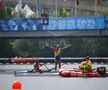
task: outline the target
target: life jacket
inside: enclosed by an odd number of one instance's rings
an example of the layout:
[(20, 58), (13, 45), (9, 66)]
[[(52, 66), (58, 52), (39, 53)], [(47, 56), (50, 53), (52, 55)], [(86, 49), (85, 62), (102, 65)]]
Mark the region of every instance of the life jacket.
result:
[(92, 64), (90, 60), (86, 60), (88, 61), (83, 61), (79, 66), (79, 67), (83, 73), (91, 72), (92, 70)]
[(92, 68), (92, 62), (89, 60), (87, 61), (89, 66)]

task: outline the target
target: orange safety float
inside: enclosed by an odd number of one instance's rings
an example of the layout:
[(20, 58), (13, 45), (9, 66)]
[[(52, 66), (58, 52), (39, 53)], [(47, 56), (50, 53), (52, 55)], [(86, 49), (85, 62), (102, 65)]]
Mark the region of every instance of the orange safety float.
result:
[(12, 85), (12, 89), (15, 90), (21, 90), (22, 86), (21, 82), (17, 80), (13, 82)]

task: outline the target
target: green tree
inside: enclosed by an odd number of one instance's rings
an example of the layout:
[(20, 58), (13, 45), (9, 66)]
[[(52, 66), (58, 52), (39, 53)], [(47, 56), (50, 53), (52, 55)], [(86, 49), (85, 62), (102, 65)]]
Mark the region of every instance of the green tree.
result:
[(13, 54), (12, 47), (11, 46), (11, 42), (10, 44), (11, 40), (7, 39), (0, 39), (0, 57), (11, 57)]
[(100, 16), (108, 16), (108, 11), (104, 11), (106, 10), (97, 12), (97, 15)]
[(12, 17), (12, 11), (11, 7), (7, 6), (5, 6), (1, 1), (0, 4), (0, 19), (6, 19), (7, 18), (8, 19)]
[(59, 15), (58, 13), (59, 17), (68, 17), (69, 16), (69, 12), (66, 10), (68, 9), (62, 8), (59, 9)]
[[(68, 37), (70, 38), (56, 38), (57, 41), (58, 39), (58, 42), (62, 40), (66, 40), (69, 41), (72, 46), (62, 51), (62, 56), (65, 57), (76, 57), (80, 56), (80, 57), (89, 55), (90, 56), (98, 56), (96, 57), (103, 56), (108, 56), (107, 54), (108, 52), (108, 47), (107, 49), (108, 43), (108, 42), (107, 38), (74, 38)], [(40, 38), (36, 39), (18, 39), (11, 41), (11, 44), (12, 50), (16, 56), (17, 55), (23, 57), (32, 57), (36, 56), (41, 57), (53, 57), (54, 55), (53, 50), (51, 49), (46, 47), (41, 49), (39, 46), (40, 45), (42, 45), (38, 43), (42, 40), (44, 41), (51, 40), (51, 41), (55, 40), (55, 38), (48, 39), (48, 38)]]

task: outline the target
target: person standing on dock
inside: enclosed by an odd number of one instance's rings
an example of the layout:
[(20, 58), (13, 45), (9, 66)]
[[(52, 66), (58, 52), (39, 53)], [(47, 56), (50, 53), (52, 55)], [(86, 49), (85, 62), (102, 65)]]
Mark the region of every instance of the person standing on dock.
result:
[(68, 45), (64, 47), (60, 48), (58, 44), (57, 43), (56, 47), (48, 46), (47, 44), (47, 47), (51, 47), (49, 48), (53, 49), (55, 57), (55, 61), (54, 59), (55, 65), (55, 70), (57, 70), (57, 65), (59, 65), (59, 70), (61, 67), (61, 50), (65, 49), (71, 46), (72, 45)]

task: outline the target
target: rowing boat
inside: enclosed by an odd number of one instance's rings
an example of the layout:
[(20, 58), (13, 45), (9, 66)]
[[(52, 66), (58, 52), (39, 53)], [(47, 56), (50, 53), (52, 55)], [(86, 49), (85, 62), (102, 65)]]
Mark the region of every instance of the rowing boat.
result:
[(26, 71), (22, 71), (18, 72), (20, 71), (15, 71), (14, 74), (16, 76), (59, 76), (59, 72), (58, 71), (54, 72), (56, 71), (51, 72), (47, 71), (44, 71), (40, 73), (41, 72), (32, 72)]

